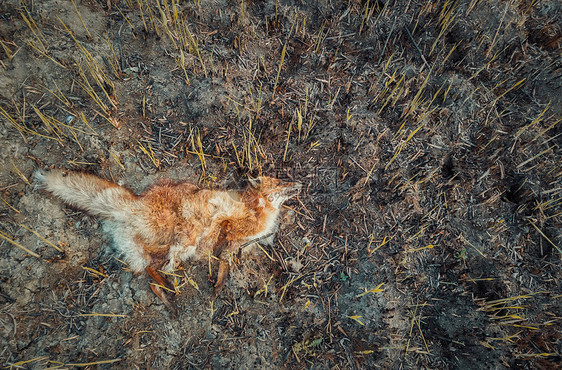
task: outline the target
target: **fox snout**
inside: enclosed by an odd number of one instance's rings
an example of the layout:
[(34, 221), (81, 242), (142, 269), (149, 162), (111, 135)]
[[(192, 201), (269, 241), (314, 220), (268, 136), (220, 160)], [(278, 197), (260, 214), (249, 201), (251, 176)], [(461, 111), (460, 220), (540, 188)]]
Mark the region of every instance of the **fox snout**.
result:
[(303, 184), (294, 182), (292, 183), (287, 183), (287, 187), (283, 190), (284, 195), (288, 198), (291, 198), (299, 194), (301, 189), (302, 189), (302, 185)]
[(299, 183), (283, 183), (278, 185), (277, 190), (270, 192), (267, 196), (268, 201), (276, 207), (280, 206), (283, 202), (297, 195), (300, 191), (303, 186)]

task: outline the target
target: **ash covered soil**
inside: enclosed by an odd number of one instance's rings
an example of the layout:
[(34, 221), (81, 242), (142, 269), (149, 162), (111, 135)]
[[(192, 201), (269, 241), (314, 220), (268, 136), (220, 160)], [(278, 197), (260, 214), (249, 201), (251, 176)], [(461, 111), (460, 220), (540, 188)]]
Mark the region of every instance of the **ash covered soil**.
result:
[[(15, 368), (369, 368), (534, 368), (555, 369), (562, 363), (561, 319), (562, 195), (561, 165), (562, 5), (555, 0), (471, 1), (307, 1), (43, 0), (0, 0), (0, 365)], [(262, 174), (302, 182), (304, 191), (286, 204), (276, 242), (232, 266), (230, 280), (214, 302), (207, 261), (188, 263), (175, 273), (177, 317), (173, 317), (150, 290), (148, 276), (135, 276), (114, 252), (100, 220), (70, 207), (33, 186), (33, 171), (52, 167), (87, 171), (141, 192), (159, 179), (189, 180), (203, 187), (236, 188), (245, 174)]]

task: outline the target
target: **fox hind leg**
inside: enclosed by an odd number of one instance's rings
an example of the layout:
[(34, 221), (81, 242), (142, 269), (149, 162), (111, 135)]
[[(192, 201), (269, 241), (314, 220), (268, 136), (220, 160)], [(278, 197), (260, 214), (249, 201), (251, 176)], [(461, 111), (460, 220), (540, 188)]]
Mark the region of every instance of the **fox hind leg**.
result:
[(152, 278), (156, 282), (150, 284), (151, 288), (154, 293), (162, 302), (166, 306), (173, 316), (177, 316), (177, 312), (175, 307), (168, 299), (163, 289), (172, 290), (169, 285), (159, 272), (155, 268), (151, 266), (147, 266), (145, 269), (146, 271)]
[(218, 239), (216, 243), (213, 248), (213, 256), (219, 259), (219, 270), (217, 275), (217, 279), (214, 285), (213, 293), (212, 295), (213, 299), (216, 299), (224, 287), (225, 284), (228, 277), (229, 267), (229, 262), (221, 258), (220, 257), (224, 249), (230, 247), (230, 239), (232, 226), (230, 221), (226, 220), (220, 224), (220, 230)]
[(213, 293), (212, 295), (213, 299), (216, 299), (224, 287), (225, 284), (228, 277), (229, 271), (229, 262), (226, 260), (220, 259), (219, 266), (219, 272), (218, 270), (217, 280), (214, 286)]

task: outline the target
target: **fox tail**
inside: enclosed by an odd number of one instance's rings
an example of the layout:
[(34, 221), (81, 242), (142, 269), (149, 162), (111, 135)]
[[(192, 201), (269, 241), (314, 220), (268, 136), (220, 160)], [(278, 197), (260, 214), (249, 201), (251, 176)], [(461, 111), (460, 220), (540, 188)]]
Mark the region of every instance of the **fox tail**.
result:
[(132, 192), (116, 184), (92, 175), (60, 170), (54, 170), (47, 172), (39, 170), (35, 172), (34, 176), (40, 186), (60, 198), (65, 202), (96, 215), (109, 219), (120, 219), (124, 214), (131, 211), (136, 197)]

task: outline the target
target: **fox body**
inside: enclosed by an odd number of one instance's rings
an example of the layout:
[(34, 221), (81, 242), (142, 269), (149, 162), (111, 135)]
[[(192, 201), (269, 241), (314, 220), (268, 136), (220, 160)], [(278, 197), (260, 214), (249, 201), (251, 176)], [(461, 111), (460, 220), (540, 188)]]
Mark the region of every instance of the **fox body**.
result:
[[(113, 237), (117, 250), (121, 252), (132, 270), (138, 272), (145, 270), (158, 281), (152, 272), (158, 269), (173, 270), (183, 261), (189, 258), (208, 258), (211, 254), (224, 261), (227, 256), (245, 243), (258, 239), (263, 243), (270, 244), (277, 229), (281, 204), (297, 193), (301, 185), (282, 181), (268, 177), (261, 177), (250, 186), (243, 190), (222, 191), (202, 189), (193, 184), (165, 182), (153, 186), (141, 195), (136, 195), (129, 190), (112, 182), (88, 174), (58, 170), (47, 172), (36, 171), (35, 176), (42, 187), (69, 204), (101, 217), (106, 221), (104, 227)], [(220, 269), (228, 271), (228, 267), (222, 264)]]

